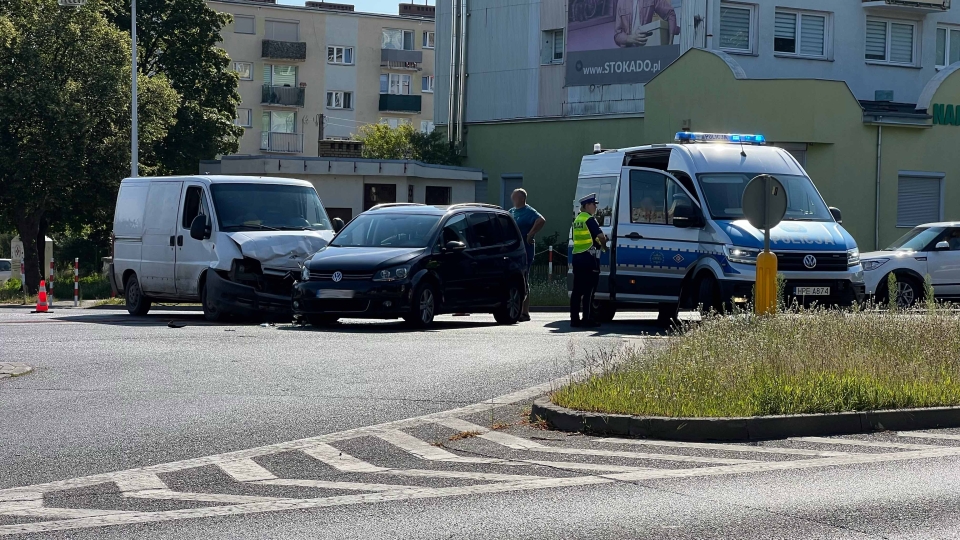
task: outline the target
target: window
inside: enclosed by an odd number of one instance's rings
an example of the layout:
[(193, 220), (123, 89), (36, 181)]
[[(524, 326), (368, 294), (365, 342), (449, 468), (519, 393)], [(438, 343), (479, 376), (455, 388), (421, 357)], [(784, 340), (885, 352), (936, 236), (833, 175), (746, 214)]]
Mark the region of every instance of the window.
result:
[(328, 49), (328, 63), (350, 65), (354, 64), (354, 47), (330, 46)]
[(825, 57), (827, 53), (827, 39), (828, 17), (823, 14), (778, 10), (775, 14), (774, 52), (784, 55), (793, 55), (807, 57)]
[(382, 34), (382, 49), (407, 50), (414, 50), (414, 34), (412, 30), (388, 29), (383, 29)]
[(423, 36), (422, 45), (423, 49), (433, 49), (435, 46), (435, 31), (424, 31), (422, 35)]
[(921, 224), (940, 221), (942, 213), (941, 191), (942, 177), (930, 176), (912, 175), (901, 173), (898, 178), (897, 221), (897, 227), (913, 227)]
[(292, 87), (297, 85), (297, 67), (295, 66), (264, 64), (264, 84), (278, 86), (287, 86)]
[(434, 76), (422, 76), (422, 92), (429, 93), (434, 93), (434, 80), (435, 82)]
[(326, 95), (326, 107), (333, 109), (352, 109), (353, 107), (352, 101), (353, 97), (352, 92), (338, 91), (328, 91)]
[(296, 113), (292, 111), (264, 111), (262, 114), (262, 129), (264, 132), (283, 133), (296, 133)]
[(246, 108), (237, 108), (237, 115), (235, 120), (235, 124), (244, 127), (252, 127), (252, 109)]
[(190, 228), (194, 219), (199, 215), (209, 215), (206, 211), (206, 205), (204, 200), (202, 187), (196, 186), (188, 186), (185, 196), (182, 220), (182, 228), (186, 229)]
[(238, 74), (240, 80), (253, 80), (253, 64), (249, 62), (233, 62), (233, 68)]
[(446, 205), (451, 204), (451, 187), (426, 186), (425, 191), (425, 204), (433, 206)]
[(425, 120), (421, 121), (420, 131), (424, 133), (431, 133), (434, 129), (434, 122)]
[(440, 234), (441, 247), (452, 241), (461, 242), (466, 246), (470, 246), (469, 237), (469, 231), (467, 225), (466, 214), (459, 214), (450, 218), (444, 227), (441, 236)]
[(353, 209), (344, 207), (325, 207), (327, 214), (331, 221), (336, 218), (340, 218), (344, 224), (349, 223), (353, 216)]
[(917, 23), (910, 21), (902, 21), (867, 18), (866, 25), (865, 59), (872, 62), (907, 65), (916, 65), (915, 42), (917, 33)]
[(255, 34), (255, 19), (253, 16), (239, 15), (234, 15), (234, 33), (251, 34)]
[[(601, 226), (607, 226), (611, 225), (612, 211), (614, 205), (616, 193), (615, 188), (619, 181), (619, 177), (599, 177), (597, 178), (585, 178), (578, 181), (576, 190), (573, 201), (573, 217), (575, 218), (579, 213), (580, 206), (578, 202), (582, 197), (592, 193), (596, 193), (598, 198), (598, 206), (597, 219)], [(507, 204), (510, 201), (505, 197)], [(509, 205), (505, 205), (504, 208), (509, 208)]]
[(414, 201), (414, 193), (415, 189), (413, 184), (408, 184), (407, 202), (409, 203), (413, 203)]
[(391, 128), (395, 129), (401, 125), (408, 124), (412, 121), (408, 118), (400, 118), (382, 117), (379, 123), (387, 125)]
[(936, 31), (936, 67), (940, 68), (954, 63), (960, 60), (960, 27), (938, 27)]
[(388, 74), (381, 74), (380, 79), (380, 93), (398, 94), (407, 95), (411, 94), (411, 75), (407, 74), (401, 74), (392, 73)]
[(722, 3), (720, 10), (720, 25), (719, 48), (729, 51), (747, 53), (755, 52), (756, 31), (755, 24), (756, 5)]
[(295, 42), (299, 41), (299, 22), (293, 21), (265, 20), (265, 38), (271, 40)]
[(564, 32), (561, 28), (556, 30), (547, 30), (542, 32), (541, 61), (541, 65), (558, 64), (562, 64), (564, 57)]
[(631, 223), (662, 224), (667, 224), (665, 205), (666, 195), (666, 179), (663, 175), (646, 171), (630, 171)]
[(495, 220), (495, 213), (469, 213), (467, 221), (472, 234), (472, 241), (470, 245), (471, 248), (486, 248), (500, 245), (502, 243), (497, 224)]
[(374, 206), (380, 204), (393, 203), (397, 202), (396, 195), (396, 184), (364, 184), (364, 211), (368, 210)]
[(501, 239), (504, 244), (515, 245), (522, 241), (518, 227), (515, 220), (509, 216), (500, 214), (497, 214), (497, 218), (501, 233)]

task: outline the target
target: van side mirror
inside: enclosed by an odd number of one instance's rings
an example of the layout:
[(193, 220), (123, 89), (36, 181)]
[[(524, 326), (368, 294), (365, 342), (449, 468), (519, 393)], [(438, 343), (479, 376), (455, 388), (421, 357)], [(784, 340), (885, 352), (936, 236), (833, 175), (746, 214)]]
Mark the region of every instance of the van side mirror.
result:
[(211, 234), (210, 228), (207, 224), (207, 216), (200, 214), (194, 218), (191, 224), (190, 231), (190, 237), (196, 240), (202, 240), (210, 238)]
[(829, 210), (832, 216), (838, 224), (842, 224), (842, 216), (841, 212), (838, 208), (834, 207), (829, 207)]
[(332, 219), (332, 226), (335, 233), (337, 233), (344, 228), (345, 225), (342, 219), (338, 217), (336, 217)]
[(692, 204), (681, 204), (674, 207), (672, 222), (675, 227), (682, 228), (701, 227), (701, 221), (700, 217), (694, 208)]
[(456, 252), (465, 250), (466, 246), (463, 242), (459, 241), (450, 241), (445, 244), (444, 248), (446, 252), (450, 253), (451, 252)]
[(946, 250), (950, 250), (950, 245), (948, 241), (940, 241), (936, 243), (935, 248), (936, 251)]

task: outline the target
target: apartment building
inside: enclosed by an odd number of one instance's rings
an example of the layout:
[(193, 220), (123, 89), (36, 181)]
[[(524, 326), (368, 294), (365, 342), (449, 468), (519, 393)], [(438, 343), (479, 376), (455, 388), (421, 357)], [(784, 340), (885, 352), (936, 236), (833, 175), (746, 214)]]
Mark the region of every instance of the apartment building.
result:
[(467, 165), (485, 170), (488, 184), (480, 189), (491, 203), (504, 204), (513, 188), (523, 186), (550, 225), (546, 228), (566, 236), (579, 162), (597, 142), (610, 149), (673, 141), (673, 134), (680, 130), (758, 133), (787, 150), (805, 167), (828, 203), (844, 210), (844, 224), (864, 249), (885, 246), (915, 224), (943, 219), (960, 219), (960, 168), (949, 150), (960, 144), (960, 73), (960, 14), (949, 0), (521, 0), (438, 0), (435, 122), (464, 153)]
[(323, 139), (349, 140), (361, 125), (380, 122), (395, 126), (408, 122), (421, 131), (433, 130), (434, 47), (435, 41), (433, 6), (400, 3), (397, 16), (355, 12), (352, 5), (309, 1), (303, 6), (281, 5), (274, 1), (209, 0), (210, 8), (233, 16), (234, 22), (223, 29), (221, 46), (227, 51), (240, 78), (239, 89), (242, 99), (236, 122), (245, 128), (239, 154), (317, 156)]

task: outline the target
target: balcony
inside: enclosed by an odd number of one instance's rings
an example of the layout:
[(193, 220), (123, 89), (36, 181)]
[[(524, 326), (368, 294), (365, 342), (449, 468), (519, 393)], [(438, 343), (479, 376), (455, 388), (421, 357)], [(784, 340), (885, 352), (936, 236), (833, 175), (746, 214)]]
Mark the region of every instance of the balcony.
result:
[(942, 12), (950, 10), (951, 0), (862, 0), (862, 6), (865, 8), (877, 8), (879, 11), (923, 13), (931, 13)]
[(261, 151), (276, 153), (301, 154), (303, 151), (303, 133), (270, 132), (261, 132)]
[(262, 58), (298, 61), (302, 61), (306, 60), (306, 42), (277, 41), (279, 40), (262, 39)]
[(393, 69), (398, 69), (419, 70), (423, 60), (423, 55), (422, 51), (411, 50), (381, 49), (381, 67)]
[(301, 87), (280, 86), (270, 85), (262, 85), (262, 93), (261, 104), (265, 105), (295, 107), (304, 107), (305, 97), (305, 88)]
[(421, 95), (380, 94), (379, 103), (379, 112), (386, 112), (411, 113), (416, 114), (421, 112)]

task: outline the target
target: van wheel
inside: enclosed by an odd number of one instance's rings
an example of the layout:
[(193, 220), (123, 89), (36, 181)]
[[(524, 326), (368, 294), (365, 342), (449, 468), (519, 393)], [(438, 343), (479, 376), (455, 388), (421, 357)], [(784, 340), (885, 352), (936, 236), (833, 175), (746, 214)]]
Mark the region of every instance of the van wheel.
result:
[(422, 283), (415, 289), (412, 299), (412, 303), (409, 314), (403, 317), (407, 323), (416, 328), (424, 328), (432, 325), (437, 308), (437, 297), (433, 287), (430, 283)]
[(719, 290), (716, 279), (711, 275), (707, 275), (699, 279), (697, 302), (698, 308), (703, 314), (708, 313), (712, 310), (720, 314), (723, 310), (719, 298)]
[(592, 307), (593, 318), (595, 322), (602, 323), (607, 323), (612, 322), (616, 314), (616, 305), (612, 302), (594, 300)]
[(201, 303), (205, 319), (212, 322), (221, 322), (225, 320), (226, 316), (223, 311), (216, 306), (209, 297), (209, 278), (205, 278), (205, 282), (201, 294)]
[(129, 314), (137, 316), (143, 316), (147, 314), (151, 306), (151, 302), (144, 294), (139, 284), (138, 277), (134, 274), (127, 279), (125, 286), (125, 303)]
[(508, 286), (506, 293), (506, 298), (502, 306), (493, 313), (495, 319), (498, 324), (507, 325), (516, 324), (519, 320), (522, 310), (522, 305), (524, 297), (523, 286), (515, 282)]

